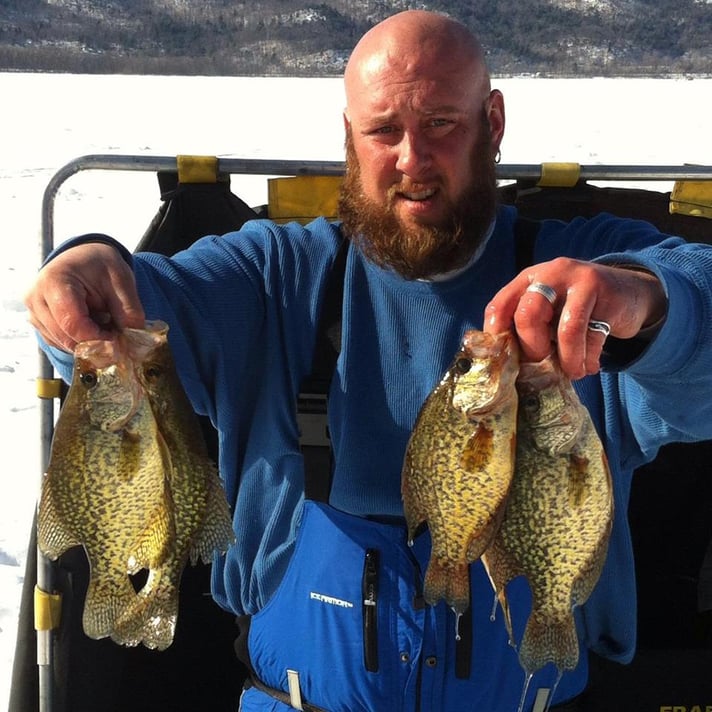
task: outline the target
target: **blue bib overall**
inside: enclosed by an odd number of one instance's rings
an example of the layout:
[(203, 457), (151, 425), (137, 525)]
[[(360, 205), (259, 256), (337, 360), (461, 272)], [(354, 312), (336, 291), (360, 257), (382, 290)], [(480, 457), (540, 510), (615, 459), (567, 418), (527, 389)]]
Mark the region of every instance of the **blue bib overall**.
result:
[[(491, 620), (494, 594), (480, 563), (471, 566), (472, 616), (459, 622), (461, 640), (471, 635), (471, 645), (458, 662), (458, 622), (454, 613), (443, 602), (431, 607), (422, 601), (422, 581), (431, 548), (427, 532), (408, 545), (405, 524), (379, 522), (346, 514), (324, 504), (306, 500), (293, 556), (281, 585), (265, 607), (250, 619), (248, 641), (250, 663), (259, 684), (244, 691), (239, 709), (243, 712), (287, 712), (295, 707), (270, 695), (262, 686), (287, 693), (290, 677), (298, 682), (299, 698), (307, 705), (329, 712), (516, 712), (525, 679), (515, 651), (509, 644), (501, 614)], [(578, 669), (564, 675), (557, 687), (554, 702), (570, 699), (582, 691), (587, 680), (586, 653), (582, 648)], [(527, 585), (521, 581), (514, 581), (509, 588), (516, 636), (520, 637), (529, 609)], [(553, 688), (558, 674), (550, 664), (533, 677), (524, 709), (530, 711), (539, 688)]]

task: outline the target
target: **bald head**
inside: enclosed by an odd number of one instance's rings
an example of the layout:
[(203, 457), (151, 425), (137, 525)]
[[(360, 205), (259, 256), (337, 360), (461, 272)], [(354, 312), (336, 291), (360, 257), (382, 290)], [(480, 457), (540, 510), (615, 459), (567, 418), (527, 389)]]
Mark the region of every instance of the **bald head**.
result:
[(464, 25), (444, 15), (425, 11), (406, 11), (393, 16), (371, 29), (355, 47), (345, 72), (347, 106), (344, 115), (346, 134), (346, 178), (340, 208), (345, 234), (363, 236), (356, 239), (372, 260), (398, 270), (401, 274), (412, 277), (448, 271), (459, 266), (472, 255), (493, 219), (496, 187), (494, 165), (504, 129), (504, 107), (502, 93), (491, 89), (482, 47)]
[(348, 111), (359, 97), (378, 83), (385, 71), (405, 82), (418, 77), (432, 77), (433, 82), (456, 74), (478, 98), (487, 96), (490, 89), (490, 81), (481, 45), (471, 32), (461, 23), (442, 14), (419, 10), (409, 10), (389, 17), (368, 31), (355, 47), (346, 68), (344, 76)]

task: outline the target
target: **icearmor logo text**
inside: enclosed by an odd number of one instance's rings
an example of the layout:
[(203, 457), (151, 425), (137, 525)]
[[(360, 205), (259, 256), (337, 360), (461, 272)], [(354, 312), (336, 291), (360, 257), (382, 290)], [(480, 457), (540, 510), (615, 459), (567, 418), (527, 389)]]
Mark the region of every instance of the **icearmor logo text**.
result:
[(310, 598), (327, 604), (347, 608), (353, 608), (353, 603), (330, 596), (315, 592), (310, 592)]

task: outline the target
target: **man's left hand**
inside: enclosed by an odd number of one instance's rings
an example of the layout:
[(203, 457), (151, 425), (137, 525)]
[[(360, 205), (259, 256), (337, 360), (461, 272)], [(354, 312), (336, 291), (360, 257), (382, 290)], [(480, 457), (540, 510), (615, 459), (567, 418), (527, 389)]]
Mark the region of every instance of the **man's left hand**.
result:
[[(575, 379), (599, 372), (601, 355), (606, 338), (606, 324), (610, 329), (610, 335), (624, 339), (634, 337), (644, 328), (660, 322), (666, 314), (667, 300), (663, 287), (656, 276), (635, 266), (615, 267), (565, 258), (530, 266), (496, 294), (486, 308), (484, 330), (495, 334), (513, 327), (518, 335), (524, 361), (539, 361), (556, 349), (562, 368), (569, 378)], [(603, 322), (599, 329), (594, 322)]]

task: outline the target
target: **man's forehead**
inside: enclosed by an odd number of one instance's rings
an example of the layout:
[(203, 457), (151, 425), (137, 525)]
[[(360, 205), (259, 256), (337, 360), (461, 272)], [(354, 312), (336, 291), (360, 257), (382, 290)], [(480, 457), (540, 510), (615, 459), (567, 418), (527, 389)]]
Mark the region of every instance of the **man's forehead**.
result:
[(473, 77), (469, 76), (458, 77), (456, 73), (439, 75), (431, 73), (427, 76), (410, 74), (402, 75), (395, 72), (373, 74), (370, 78), (366, 77), (347, 95), (350, 113), (353, 119), (359, 117), (363, 119), (396, 117), (403, 114), (415, 114), (425, 116), (462, 114), (477, 111), (488, 94), (479, 88)]

